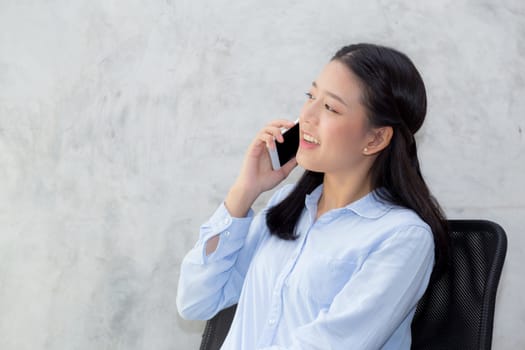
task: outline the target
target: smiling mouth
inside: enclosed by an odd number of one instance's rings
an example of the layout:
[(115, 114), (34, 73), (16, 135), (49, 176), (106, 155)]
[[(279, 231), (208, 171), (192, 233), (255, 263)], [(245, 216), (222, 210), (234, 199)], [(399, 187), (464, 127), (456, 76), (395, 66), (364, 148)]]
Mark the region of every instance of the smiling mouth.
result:
[(319, 140), (318, 140), (312, 136), (308, 134), (304, 133), (303, 134), (303, 139), (307, 142), (313, 144), (315, 144), (320, 145), (320, 144)]

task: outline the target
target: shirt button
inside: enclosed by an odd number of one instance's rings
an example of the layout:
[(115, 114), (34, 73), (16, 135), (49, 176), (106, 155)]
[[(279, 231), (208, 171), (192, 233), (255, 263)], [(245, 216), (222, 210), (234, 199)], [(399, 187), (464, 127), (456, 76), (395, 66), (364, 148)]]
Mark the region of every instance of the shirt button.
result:
[(273, 325), (277, 322), (276, 321), (275, 319), (271, 319), (267, 322), (271, 325)]
[(228, 225), (230, 223), (230, 219), (229, 218), (225, 218), (223, 221), (224, 224)]
[(230, 232), (229, 231), (225, 231), (224, 233), (225, 237), (229, 238), (228, 237), (230, 236)]

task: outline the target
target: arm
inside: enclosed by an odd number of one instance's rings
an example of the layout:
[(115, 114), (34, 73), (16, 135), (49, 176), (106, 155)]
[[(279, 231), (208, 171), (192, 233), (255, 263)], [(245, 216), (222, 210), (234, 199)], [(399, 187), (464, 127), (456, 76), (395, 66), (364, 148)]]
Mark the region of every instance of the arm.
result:
[[(253, 218), (251, 210), (246, 218), (233, 218), (228, 212), (223, 203), (207, 222), (201, 226), (199, 239), (194, 247), (184, 258), (181, 265), (177, 297), (177, 307), (182, 317), (188, 319), (209, 319), (220, 310), (235, 303), (238, 299), (244, 278), (245, 271), (236, 267), (236, 263), (241, 267), (250, 261), (237, 261), (238, 256), (243, 249), (245, 256), (251, 256), (256, 243), (255, 240), (258, 228), (254, 225), (250, 239), (247, 238)], [(218, 248), (212, 254), (206, 255), (206, 244), (211, 237), (218, 237)]]
[[(292, 336), (292, 343), (289, 347), (273, 346), (259, 350), (294, 350), (333, 349), (380, 349), (404, 321), (409, 330), (412, 316), (418, 301), (425, 291), (433, 267), (434, 247), (432, 236), (426, 227), (412, 226), (399, 231), (383, 243), (367, 257), (360, 270), (355, 273), (334, 299), (329, 308), (322, 310), (314, 321), (294, 330)], [(401, 332), (397, 335), (400, 344), (406, 344), (409, 339), (402, 338), (405, 333)]]
[[(236, 218), (231, 216), (223, 203), (208, 221), (201, 226), (199, 239), (195, 246), (185, 257), (182, 263), (177, 298), (177, 306), (180, 314), (187, 319), (210, 319), (219, 311), (237, 302), (241, 291), (248, 268), (258, 244), (266, 229), (266, 225), (264, 212), (254, 217), (251, 209), (245, 218)], [(274, 194), (268, 203), (267, 207), (271, 207), (283, 198), (291, 187), (285, 186)], [(207, 254), (210, 237), (218, 237), (218, 243), (215, 250), (211, 254)]]
[[(297, 164), (294, 157), (282, 167), (275, 172), (272, 168), (268, 149), (275, 149), (275, 140), (282, 143), (284, 139), (280, 131), (282, 127), (291, 128), (295, 123), (283, 120), (278, 120), (271, 123), (260, 132), (250, 146), (247, 152), (238, 178), (226, 197), (225, 205), (229, 212), (234, 217), (244, 217), (260, 194), (275, 187), (279, 183), (286, 178)], [(205, 251), (207, 255), (211, 254), (216, 248), (219, 242), (219, 235), (210, 238)]]
[[(187, 255), (182, 262), (177, 297), (177, 307), (182, 317), (190, 319), (209, 319), (220, 310), (235, 303), (238, 299), (247, 269), (255, 248), (265, 224), (260, 216), (251, 223), (253, 214), (249, 208), (261, 193), (273, 188), (288, 176), (296, 165), (295, 158), (276, 171), (272, 169), (267, 147), (275, 147), (274, 139), (282, 143), (281, 127), (290, 127), (293, 123), (281, 120), (273, 122), (259, 133), (248, 149), (239, 176), (229, 192), (224, 204), (220, 206), (210, 220), (202, 226), (197, 244)], [(273, 205), (272, 200), (268, 205)]]

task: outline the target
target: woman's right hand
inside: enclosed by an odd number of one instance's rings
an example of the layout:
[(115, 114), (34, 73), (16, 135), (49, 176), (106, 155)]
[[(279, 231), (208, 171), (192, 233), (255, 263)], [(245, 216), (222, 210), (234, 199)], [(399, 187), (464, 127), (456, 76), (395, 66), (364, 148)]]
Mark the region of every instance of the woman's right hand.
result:
[(268, 150), (275, 148), (275, 140), (280, 143), (284, 140), (281, 132), (281, 128), (291, 128), (295, 122), (284, 120), (275, 120), (261, 130), (248, 148), (238, 177), (227, 196), (225, 202), (227, 208), (233, 217), (244, 217), (254, 202), (260, 194), (275, 187), (287, 177), (297, 164), (294, 157), (278, 170), (273, 170)]

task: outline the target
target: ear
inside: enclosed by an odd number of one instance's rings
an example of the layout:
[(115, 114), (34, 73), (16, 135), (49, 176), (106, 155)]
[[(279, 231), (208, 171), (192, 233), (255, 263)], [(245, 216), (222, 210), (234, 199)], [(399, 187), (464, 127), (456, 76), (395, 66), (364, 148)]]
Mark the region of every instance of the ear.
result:
[(363, 150), (363, 155), (373, 155), (378, 153), (384, 149), (389, 145), (391, 140), (393, 136), (393, 128), (390, 126), (384, 126), (386, 127), (373, 128), (369, 133), (368, 142), (366, 146)]

